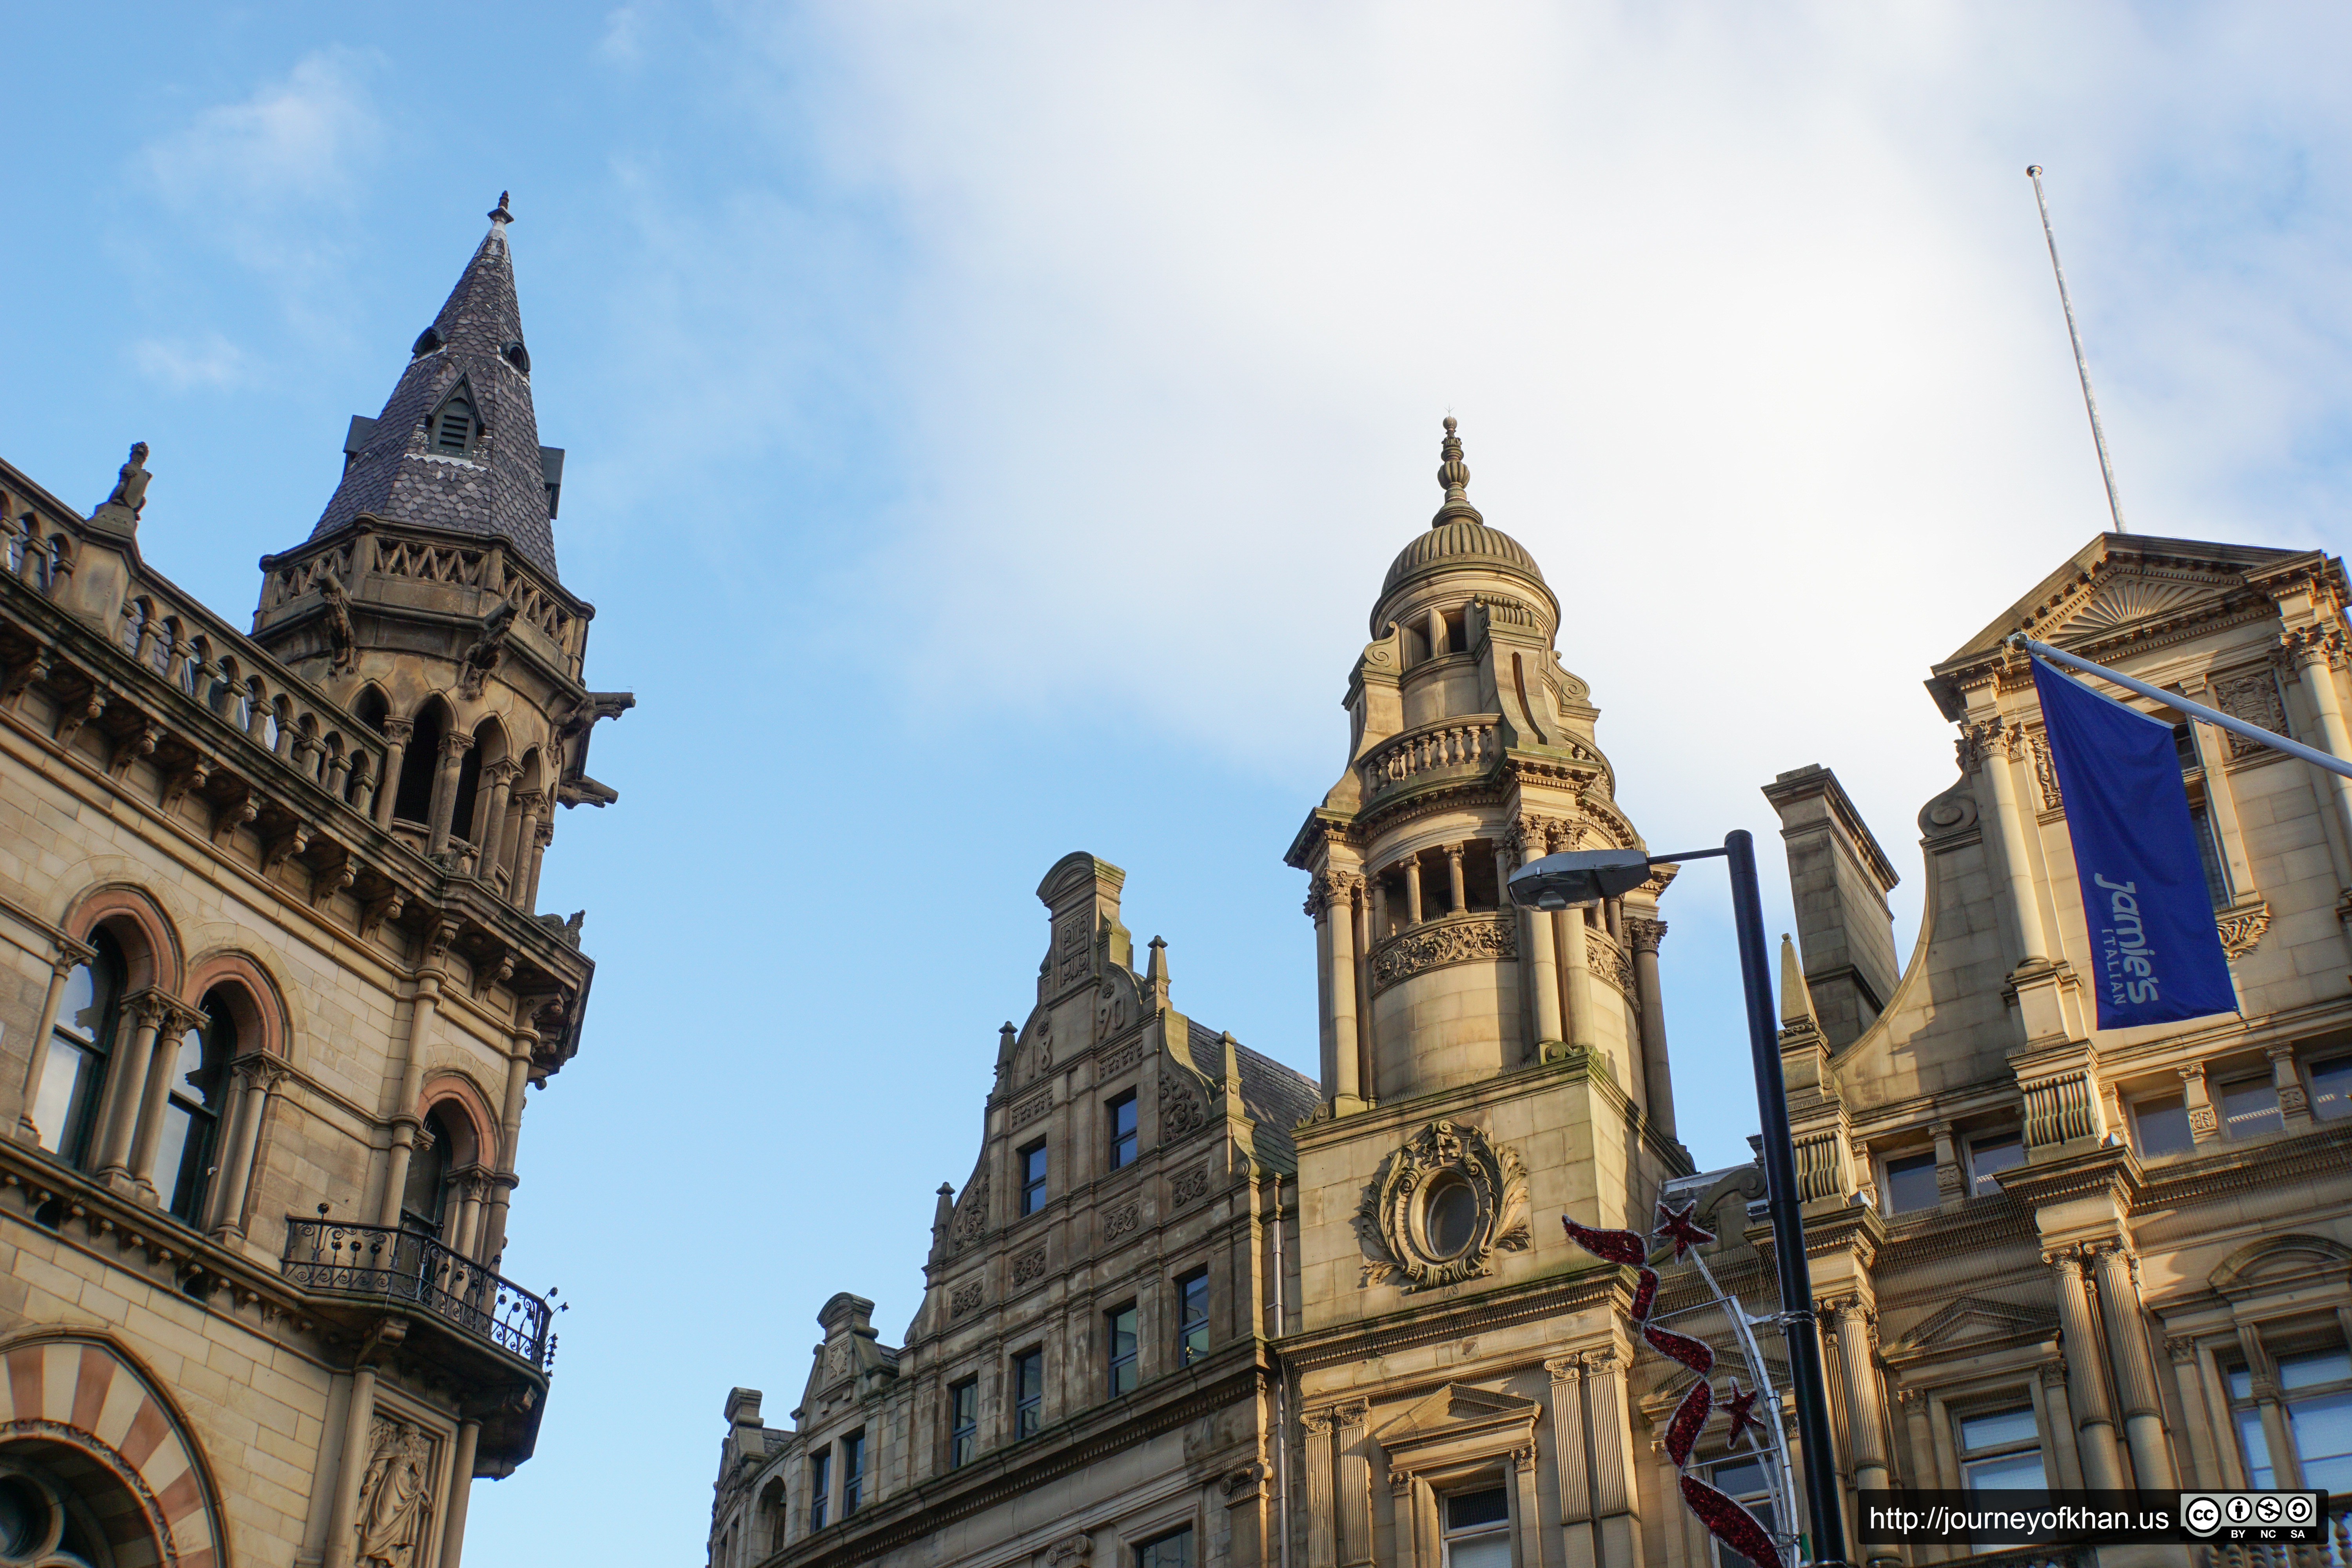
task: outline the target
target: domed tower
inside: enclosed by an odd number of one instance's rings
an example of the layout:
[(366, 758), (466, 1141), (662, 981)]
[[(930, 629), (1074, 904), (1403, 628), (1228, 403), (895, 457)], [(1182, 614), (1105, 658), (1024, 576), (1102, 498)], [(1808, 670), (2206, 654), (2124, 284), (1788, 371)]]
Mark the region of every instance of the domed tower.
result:
[[(503, 192), (486, 235), (436, 319), (414, 342), (409, 361), (378, 416), (352, 418), (341, 479), (306, 543), (261, 562), (266, 580), (252, 634), (271, 654), (386, 737), (384, 779), (368, 782), (375, 820), (455, 875), (476, 879), (499, 899), (531, 913), (554, 805), (608, 805), (617, 794), (584, 773), (591, 727), (635, 705), (629, 694), (590, 691), (582, 679), (592, 605), (562, 587), (552, 542), (564, 452), (540, 444), (509, 240), (512, 214)], [(289, 741), (299, 752), (314, 742), (296, 733)]]
[(1559, 915), (1513, 909), (1502, 889), (1510, 871), (1526, 860), (1567, 848), (1640, 846), (1643, 840), (1614, 799), (1612, 769), (1598, 744), (1589, 688), (1555, 652), (1559, 604), (1528, 550), (1486, 521), (1465, 497), (1469, 472), (1449, 416), (1438, 474), (1445, 497), (1430, 527), (1400, 552), (1387, 574), (1345, 696), (1350, 735), (1349, 767), (1296, 837), (1287, 861), (1313, 874), (1307, 910), (1317, 928), (1323, 1095), (1336, 1117), (1488, 1080), (1542, 1061), (1590, 1056), (1666, 1141), (1674, 1138), (1671, 1092), (1658, 995), (1656, 900), (1672, 868), (1621, 900)]

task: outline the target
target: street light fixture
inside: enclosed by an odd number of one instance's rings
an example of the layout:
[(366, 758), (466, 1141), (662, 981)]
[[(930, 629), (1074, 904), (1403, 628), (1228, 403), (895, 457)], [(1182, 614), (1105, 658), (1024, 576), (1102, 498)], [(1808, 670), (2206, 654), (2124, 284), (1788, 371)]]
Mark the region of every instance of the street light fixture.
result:
[(1727, 859), (1762, 1134), (1762, 1155), (1780, 1300), (1780, 1322), (1786, 1345), (1804, 1461), (1806, 1500), (1815, 1563), (1842, 1563), (1845, 1558), (1842, 1511), (1834, 1488), (1835, 1462), (1786, 1104), (1752, 837), (1746, 830), (1733, 830), (1718, 848), (1654, 856), (1633, 848), (1573, 851), (1538, 858), (1512, 873), (1507, 885), (1514, 904), (1551, 912), (1623, 895), (1650, 879), (1652, 867), (1714, 857)]

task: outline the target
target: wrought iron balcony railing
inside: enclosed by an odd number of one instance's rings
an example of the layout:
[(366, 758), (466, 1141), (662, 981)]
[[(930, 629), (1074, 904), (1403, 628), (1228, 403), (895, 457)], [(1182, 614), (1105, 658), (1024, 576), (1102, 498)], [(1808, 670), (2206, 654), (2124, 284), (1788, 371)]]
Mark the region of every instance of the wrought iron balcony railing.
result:
[(550, 1307), (544, 1300), (432, 1239), (396, 1228), (289, 1217), (281, 1273), (293, 1283), (312, 1291), (386, 1298), (417, 1307), (537, 1367), (545, 1367), (551, 1352)]

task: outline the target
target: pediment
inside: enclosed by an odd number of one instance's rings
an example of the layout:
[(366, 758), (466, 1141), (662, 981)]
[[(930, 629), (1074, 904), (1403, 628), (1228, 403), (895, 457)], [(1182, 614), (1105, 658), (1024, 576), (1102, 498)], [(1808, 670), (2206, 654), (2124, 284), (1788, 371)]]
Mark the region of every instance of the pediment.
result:
[(2214, 1269), (2208, 1281), (2216, 1291), (2241, 1293), (2289, 1287), (2325, 1279), (2340, 1283), (2352, 1269), (2352, 1250), (2326, 1237), (2294, 1234), (2262, 1239), (2238, 1250)]
[(1943, 662), (1948, 664), (1989, 651), (2012, 632), (2021, 628), (2035, 639), (2062, 645), (2097, 638), (2136, 625), (2162, 623), (2196, 611), (2200, 603), (2216, 605), (2245, 588), (2249, 573), (2292, 557), (2296, 552), (2136, 535), (2101, 534)]
[(1948, 1347), (1979, 1340), (2041, 1339), (2054, 1331), (2058, 1326), (2055, 1310), (2034, 1305), (1973, 1297), (1961, 1297), (1927, 1318), (1905, 1336), (1897, 1350), (1922, 1350), (1933, 1347)]
[(1529, 1426), (1539, 1417), (1542, 1406), (1533, 1400), (1465, 1384), (1448, 1384), (1429, 1394), (1374, 1434), (1382, 1448), (1391, 1453), (1419, 1446), (1449, 1441), (1496, 1429)]

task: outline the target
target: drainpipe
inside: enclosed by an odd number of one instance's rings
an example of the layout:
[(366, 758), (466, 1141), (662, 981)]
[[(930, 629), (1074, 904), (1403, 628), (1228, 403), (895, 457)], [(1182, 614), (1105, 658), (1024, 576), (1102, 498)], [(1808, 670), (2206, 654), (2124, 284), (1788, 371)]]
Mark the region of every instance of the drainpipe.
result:
[[(1290, 1519), (1289, 1450), (1286, 1407), (1287, 1375), (1277, 1351), (1274, 1354), (1276, 1375), (1276, 1407), (1277, 1435), (1276, 1479), (1280, 1568), (1290, 1568)], [(1286, 1329), (1284, 1289), (1283, 1213), (1280, 1193), (1281, 1178), (1277, 1171), (1274, 1182), (1274, 1231), (1273, 1239), (1275, 1328), (1277, 1340)]]

